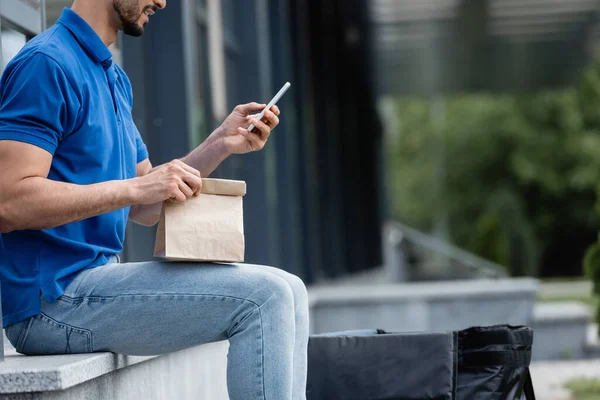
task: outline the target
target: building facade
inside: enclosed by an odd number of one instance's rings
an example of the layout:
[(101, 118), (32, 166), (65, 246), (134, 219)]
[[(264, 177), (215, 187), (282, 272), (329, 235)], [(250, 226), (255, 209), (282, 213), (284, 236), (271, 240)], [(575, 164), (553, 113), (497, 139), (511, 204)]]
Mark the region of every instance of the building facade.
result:
[[(381, 225), (383, 206), (381, 160), (381, 131), (371, 90), (370, 33), (366, 0), (180, 0), (168, 2), (167, 8), (156, 14), (141, 39), (122, 36), (112, 50), (116, 60), (128, 73), (134, 89), (134, 119), (148, 146), (153, 164), (158, 164), (183, 156), (208, 136), (237, 104), (253, 101), (267, 102), (287, 80), (293, 85), (279, 104), (282, 111), (281, 122), (263, 152), (229, 157), (213, 175), (217, 177), (246, 180), (249, 192), (244, 200), (247, 262), (278, 266), (313, 282), (381, 265)], [(19, 31), (22, 46), (28, 38), (42, 30), (45, 16), (44, 1), (0, 0), (2, 40)], [(132, 225), (128, 231), (124, 259), (134, 261), (151, 259), (155, 230)], [(7, 18), (6, 31), (3, 11), (7, 4), (36, 10), (39, 24), (33, 30), (29, 22)], [(53, 23), (69, 0), (48, 0), (48, 25)]]
[(0, 45), (1, 49), (0, 58), (0, 70), (3, 70), (6, 65), (26, 43), (29, 39), (42, 31), (45, 27), (45, 10), (44, 1), (38, 0), (2, 0), (0, 3)]
[[(263, 152), (229, 158), (214, 174), (219, 177), (246, 180), (249, 192), (244, 200), (247, 262), (278, 266), (301, 276), (309, 282), (357, 271), (381, 264), (380, 234), (382, 206), (380, 161), (381, 129), (374, 109), (369, 60), (370, 43), (367, 2), (362, 0), (182, 0), (169, 2), (167, 8), (156, 15), (143, 38), (122, 37), (121, 48), (124, 67), (132, 80), (135, 95), (134, 118), (144, 135), (154, 162), (165, 162), (182, 155), (201, 142), (237, 104), (253, 101), (267, 102), (287, 80), (293, 86), (279, 103), (283, 113), (280, 124)], [(130, 230), (128, 256), (132, 259), (144, 259), (150, 256), (153, 231), (135, 227)]]

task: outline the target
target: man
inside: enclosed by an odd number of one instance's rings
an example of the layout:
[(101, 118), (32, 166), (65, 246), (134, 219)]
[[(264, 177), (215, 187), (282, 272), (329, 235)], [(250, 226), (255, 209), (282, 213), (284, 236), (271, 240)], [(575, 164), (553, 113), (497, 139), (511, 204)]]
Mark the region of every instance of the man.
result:
[[(7, 67), (0, 82), (0, 279), (2, 286), (3, 325), (11, 342), (22, 354), (52, 354), (106, 351), (136, 355), (159, 354), (218, 340), (229, 339), (228, 388), (231, 399), (300, 399), (305, 397), (308, 308), (305, 287), (300, 279), (276, 268), (246, 265), (226, 266), (154, 262), (119, 264), (117, 254), (121, 252), (127, 218), (144, 225), (156, 224), (163, 200), (181, 202), (199, 193), (202, 177), (208, 176), (229, 154), (240, 154), (262, 149), (278, 121), (278, 107), (267, 110), (261, 122), (251, 116), (266, 106), (254, 103), (238, 106), (203, 144), (181, 159), (152, 168), (145, 146), (131, 118), (132, 94), (130, 82), (122, 69), (112, 62), (108, 46), (116, 40), (118, 30), (139, 37), (153, 14), (166, 6), (166, 0), (75, 0), (71, 9), (65, 9), (58, 23), (29, 42)], [(252, 133), (245, 129), (252, 123), (256, 128)]]

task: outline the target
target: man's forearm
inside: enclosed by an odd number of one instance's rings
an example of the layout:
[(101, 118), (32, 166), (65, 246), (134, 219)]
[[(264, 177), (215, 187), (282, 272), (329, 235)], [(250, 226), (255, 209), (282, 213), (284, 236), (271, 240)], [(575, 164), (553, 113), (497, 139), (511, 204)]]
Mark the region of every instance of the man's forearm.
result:
[(129, 217), (131, 220), (140, 225), (147, 226), (153, 226), (159, 222), (160, 216), (162, 211), (162, 207), (163, 203), (158, 203), (146, 205), (136, 205), (131, 207)]
[[(186, 156), (181, 158), (182, 161), (199, 171), (202, 178), (207, 177), (230, 155), (223, 143), (221, 128), (217, 128), (203, 143)], [(130, 218), (135, 222), (141, 225), (148, 226), (154, 226), (159, 220), (162, 207), (161, 203), (147, 205), (137, 205), (132, 207), (130, 213)]]
[(207, 177), (230, 155), (225, 146), (221, 136), (218, 131), (221, 128), (217, 128), (202, 144), (182, 159), (185, 163), (196, 169), (200, 172), (202, 177)]
[(46, 229), (85, 219), (126, 207), (135, 203), (133, 188), (127, 181), (111, 181), (89, 185), (77, 185), (54, 181), (39, 177), (31, 177), (21, 180), (11, 191), (10, 198), (0, 198), (0, 232), (29, 229), (37, 230)]

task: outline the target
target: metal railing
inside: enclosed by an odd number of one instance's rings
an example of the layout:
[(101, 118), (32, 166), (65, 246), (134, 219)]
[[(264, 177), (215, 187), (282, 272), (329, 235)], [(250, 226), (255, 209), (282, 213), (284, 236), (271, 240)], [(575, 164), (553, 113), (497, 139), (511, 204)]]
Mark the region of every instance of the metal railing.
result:
[(390, 222), (387, 227), (389, 237), (395, 247), (401, 249), (404, 267), (411, 264), (411, 251), (420, 255), (420, 264), (417, 268), (435, 264), (440, 272), (450, 275), (454, 273), (463, 277), (480, 278), (501, 278), (509, 276), (504, 267), (445, 242), (437, 238), (397, 222)]

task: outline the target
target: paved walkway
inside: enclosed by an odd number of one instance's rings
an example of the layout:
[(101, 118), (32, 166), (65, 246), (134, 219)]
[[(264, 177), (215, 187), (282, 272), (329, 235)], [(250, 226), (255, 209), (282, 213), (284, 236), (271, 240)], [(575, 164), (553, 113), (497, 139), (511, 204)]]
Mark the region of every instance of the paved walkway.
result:
[(545, 362), (532, 363), (531, 372), (537, 400), (574, 400), (569, 391), (564, 388), (564, 384), (575, 379), (595, 379), (600, 380), (600, 360)]
[(539, 295), (543, 297), (567, 297), (588, 296), (592, 291), (592, 285), (591, 281), (575, 281), (571, 282), (542, 282), (540, 285)]

